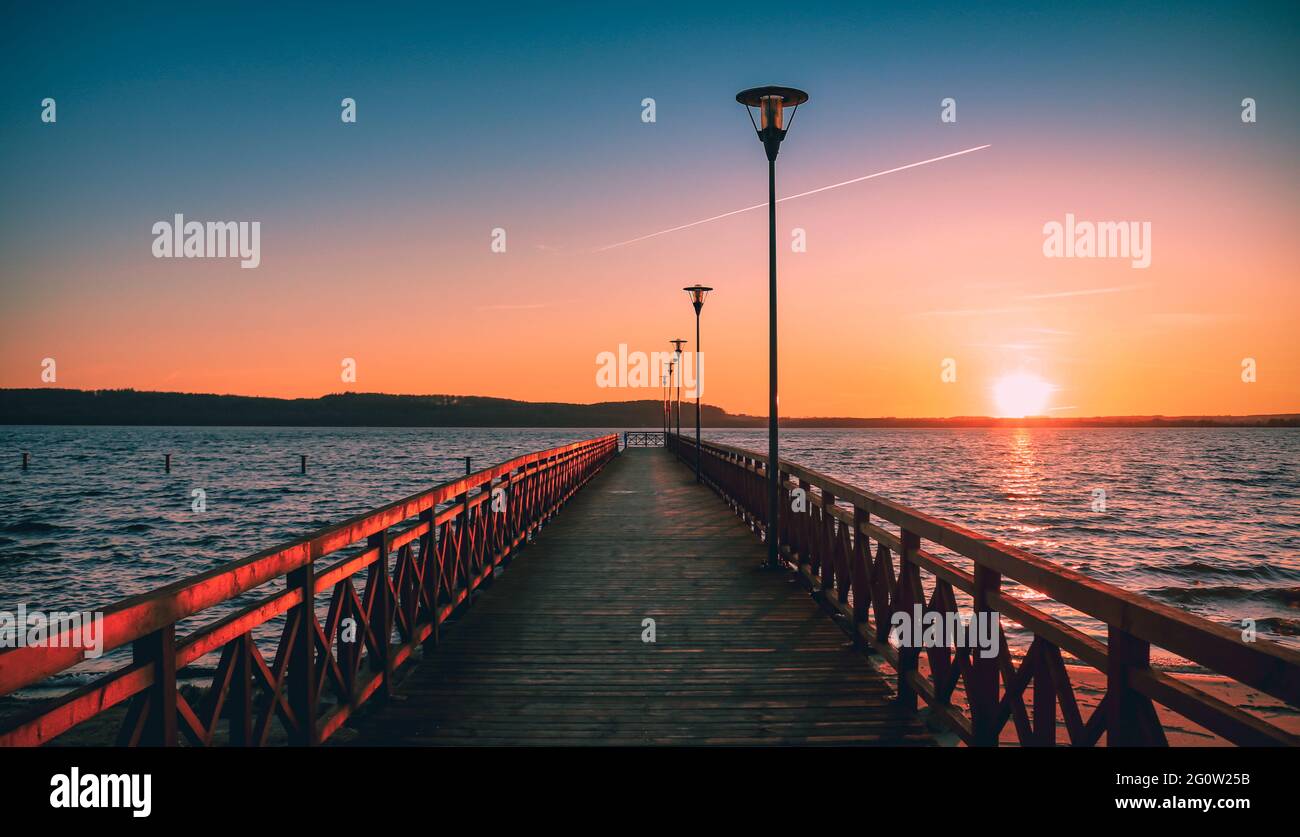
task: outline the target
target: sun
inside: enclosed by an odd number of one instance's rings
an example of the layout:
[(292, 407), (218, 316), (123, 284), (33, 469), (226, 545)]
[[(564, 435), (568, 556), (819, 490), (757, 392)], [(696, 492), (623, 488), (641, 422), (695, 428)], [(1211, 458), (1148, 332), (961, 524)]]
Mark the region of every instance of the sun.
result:
[(995, 382), (993, 388), (993, 396), (998, 409), (999, 416), (1017, 418), (1034, 415), (1043, 415), (1050, 397), (1055, 387), (1036, 375), (1025, 372), (1017, 372), (1005, 375)]

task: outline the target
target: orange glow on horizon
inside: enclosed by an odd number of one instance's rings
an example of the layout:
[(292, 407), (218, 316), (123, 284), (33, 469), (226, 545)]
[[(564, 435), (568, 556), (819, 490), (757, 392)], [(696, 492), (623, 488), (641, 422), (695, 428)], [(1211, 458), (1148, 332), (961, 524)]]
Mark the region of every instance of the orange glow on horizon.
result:
[[(597, 204), (593, 196), (520, 212), (511, 223), (508, 254), (489, 250), (490, 220), (453, 211), (394, 207), (392, 216), (364, 222), (315, 214), (263, 224), (263, 263), (254, 271), (226, 263), (150, 259), (148, 226), (128, 245), (52, 251), (15, 263), (0, 326), (0, 387), (126, 388), (302, 398), (343, 391), (491, 396), (533, 401), (593, 402), (659, 399), (659, 387), (613, 389), (596, 386), (597, 356), (626, 344), (631, 351), (671, 351), (670, 337), (695, 337), (694, 311), (680, 289), (696, 282), (714, 287), (701, 314), (701, 339), (707, 356), (705, 401), (734, 413), (767, 414), (767, 218), (754, 211), (601, 253), (592, 248), (754, 201), (765, 185), (759, 165), (742, 171), (691, 170), (647, 199)], [(1138, 168), (1098, 147), (1080, 151), (1071, 168), (997, 144), (987, 150), (782, 204), (778, 214), (780, 401), (785, 416), (974, 416), (995, 411), (991, 388), (1009, 370), (1029, 368), (1054, 385), (1051, 416), (1244, 414), (1300, 412), (1300, 342), (1293, 340), (1300, 285), (1294, 282), (1293, 208), (1264, 169), (1206, 167), (1196, 190), (1182, 188), (1184, 173), (1206, 149), (1187, 149), (1177, 162), (1147, 154)], [(1069, 211), (1081, 218), (1151, 220), (1154, 240), (1151, 267), (1135, 270), (1126, 259), (1044, 259), (1042, 226)], [(781, 193), (788, 194), (947, 151), (951, 145), (875, 157), (870, 165), (790, 152), (782, 156)], [(940, 381), (945, 357), (960, 364), (957, 383)], [(58, 360), (57, 383), (41, 382), (41, 362)], [(356, 359), (356, 383), (339, 379), (343, 358)], [(1123, 171), (1125, 176), (1079, 180), (1080, 170)], [(1242, 382), (1244, 358), (1257, 362), (1257, 381)], [(795, 228), (806, 231), (806, 253), (790, 247)]]

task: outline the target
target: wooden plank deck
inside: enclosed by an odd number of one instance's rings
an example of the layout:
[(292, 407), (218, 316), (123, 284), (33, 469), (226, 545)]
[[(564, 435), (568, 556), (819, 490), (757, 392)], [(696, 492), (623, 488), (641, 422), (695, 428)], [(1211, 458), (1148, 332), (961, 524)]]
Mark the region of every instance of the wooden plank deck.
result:
[[(889, 688), (790, 574), (761, 571), (763, 545), (725, 505), (662, 449), (627, 450), (579, 493), (458, 620), (445, 626), (440, 646), (404, 678), (390, 702), (361, 714), (340, 742), (363, 745), (676, 745), (933, 744), (919, 721), (894, 709)], [(657, 642), (642, 642), (643, 619), (655, 619)]]

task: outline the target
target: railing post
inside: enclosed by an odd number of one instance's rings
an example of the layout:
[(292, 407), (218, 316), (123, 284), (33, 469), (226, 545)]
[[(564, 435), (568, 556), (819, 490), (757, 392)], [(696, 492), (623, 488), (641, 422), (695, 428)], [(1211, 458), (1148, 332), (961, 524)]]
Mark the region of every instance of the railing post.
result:
[[(914, 604), (923, 600), (920, 589), (919, 567), (911, 560), (920, 547), (920, 536), (904, 528), (900, 532), (901, 547), (899, 557), (899, 572), (895, 611), (901, 612), (909, 622), (913, 616), (912, 608)], [(911, 645), (899, 647), (898, 682), (898, 703), (908, 711), (917, 710), (917, 692), (909, 681), (909, 676), (918, 670), (920, 651), (919, 643), (914, 636)]]
[[(967, 695), (971, 714), (973, 741), (974, 746), (998, 746), (997, 724), (999, 711), (998, 688), (998, 656), (985, 657), (981, 648), (970, 648), (971, 658), (971, 671), (967, 681)], [(1001, 618), (991, 605), (992, 596), (1000, 591), (1001, 574), (977, 563), (974, 569), (974, 616), (976, 620)], [(1001, 637), (1000, 630), (993, 635), (998, 639), (1000, 651)]]
[(229, 714), (229, 739), (232, 746), (253, 746), (253, 667), (251, 655), (258, 652), (250, 634), (246, 632), (234, 641), (231, 685), (227, 703)]
[(1149, 668), (1150, 644), (1111, 624), (1108, 629), (1107, 685), (1107, 746), (1128, 746), (1167, 745), (1166, 740), (1154, 707), (1148, 698), (1132, 689), (1129, 679), (1133, 671)]
[[(816, 531), (813, 521), (813, 510), (811, 485), (805, 478), (799, 478), (799, 489), (803, 492), (804, 508), (797, 518), (790, 503), (789, 514), (784, 525), (780, 530), (784, 533), (784, 540), (789, 544), (792, 562), (797, 567), (804, 564), (808, 565), (810, 572), (815, 576), (819, 573), (815, 562), (819, 554), (813, 542), (813, 537)], [(781, 507), (786, 505), (787, 496), (779, 496)], [(783, 490), (785, 484), (779, 483)], [(786, 495), (782, 489), (781, 495)]]
[[(1048, 653), (1045, 649), (1040, 655), (1038, 664), (1033, 676), (1032, 706), (1033, 710), (1033, 720), (1032, 729), (1034, 746), (1054, 747), (1056, 743), (1056, 715), (1057, 695), (1048, 666)], [(1044, 643), (1048, 641), (1038, 638), (1037, 642)]]
[(833, 598), (836, 570), (834, 558), (835, 552), (835, 529), (836, 521), (832, 512), (836, 503), (835, 496), (823, 488), (822, 495), (822, 504), (820, 509), (817, 545), (817, 559), (822, 591)]
[(368, 572), (368, 585), (374, 585), (370, 623), (379, 653), (371, 655), (370, 662), (371, 671), (382, 671), (382, 681), (375, 695), (382, 699), (390, 697), (393, 672), (390, 653), (391, 633), (391, 612), (388, 564), (389, 544), (388, 529), (369, 535), (366, 549), (378, 548), (377, 560), (370, 565)]
[(291, 743), (301, 746), (310, 746), (318, 743), (316, 721), (318, 705), (315, 671), (315, 646), (316, 640), (314, 602), (315, 585), (314, 572), (315, 549), (305, 565), (288, 573), (287, 582), (289, 587), (301, 590), (303, 601), (289, 612), (289, 620), (298, 620), (288, 663), (287, 682), (289, 702), (299, 723), (298, 729), (291, 738)]
[[(493, 511), (493, 480), (490, 476), (480, 487), (480, 491), (484, 493), (487, 498), (480, 505), (480, 514), (483, 519), (482, 530), (482, 539), (483, 567), (485, 571), (494, 565), (497, 559), (499, 524), (499, 512)], [(492, 580), (495, 575), (489, 574), (487, 579)]]
[(430, 633), (422, 646), (427, 653), (436, 648), (439, 641), (439, 606), (441, 575), (437, 560), (435, 540), (437, 536), (436, 527), (436, 505), (432, 505), (420, 513), (419, 520), (428, 527), (428, 531), (420, 538), (420, 560), (423, 565), (423, 576), (429, 617), (431, 624)]
[(177, 723), (175, 633), (174, 624), (170, 624), (136, 640), (132, 645), (133, 661), (148, 664), (153, 668), (153, 683), (146, 691), (148, 702), (148, 711), (139, 742), (141, 746), (168, 747), (177, 745)]
[[(471, 548), (471, 528), (470, 487), (467, 481), (465, 491), (457, 498), (461, 506), (459, 528), (458, 558), (461, 569), (461, 576), (464, 580), (466, 591), (465, 605), (469, 605), (472, 601), (473, 585), (473, 574)], [(467, 458), (465, 475), (469, 475), (469, 462)]]
[[(871, 599), (869, 570), (870, 560), (870, 545), (868, 537), (863, 530), (870, 520), (869, 512), (854, 505), (854, 513), (852, 551), (850, 561), (850, 578), (853, 600), (853, 618), (855, 625), (865, 627), (868, 622)], [(858, 642), (858, 632), (854, 632), (854, 641)]]

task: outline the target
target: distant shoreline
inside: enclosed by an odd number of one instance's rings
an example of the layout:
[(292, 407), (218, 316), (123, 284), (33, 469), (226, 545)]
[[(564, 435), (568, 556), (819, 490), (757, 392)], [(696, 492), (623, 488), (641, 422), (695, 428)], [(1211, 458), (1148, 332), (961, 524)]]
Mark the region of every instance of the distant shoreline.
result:
[[(18, 422), (0, 420), (0, 427), (125, 428), (266, 429), (304, 429), (327, 430), (372, 429), (518, 430), (608, 430), (612, 432), (663, 432), (661, 427), (631, 425), (609, 426), (598, 424), (491, 424), (469, 425), (447, 424), (290, 424), (144, 423)], [(1300, 429), (1300, 420), (1291, 420), (1287, 423), (1175, 423), (1171, 421), (1156, 423), (1072, 423), (1062, 422), (1029, 424), (1012, 420), (996, 423), (945, 423), (941, 419), (932, 424), (915, 424), (906, 422), (871, 424), (812, 424), (795, 418), (789, 422), (782, 420), (779, 425), (781, 429), (802, 430), (910, 429), (915, 430), (945, 429), (954, 430), (1002, 429), (1265, 429)], [(704, 424), (706, 438), (709, 430), (766, 430), (766, 424), (729, 424), (712, 426)], [(693, 436), (694, 428), (682, 427), (682, 436)]]
[[(0, 389), (0, 425), (77, 426), (324, 427), (566, 428), (657, 428), (663, 424), (662, 402), (657, 399), (587, 404), (520, 401), (479, 396), (346, 393), (298, 399), (122, 390), (44, 389)], [(781, 419), (781, 427), (832, 429), (889, 428), (1277, 428), (1300, 427), (1300, 413), (1237, 416), (1126, 416), (1063, 418), (1044, 417), (1002, 418), (979, 416), (939, 417), (810, 417)], [(712, 429), (766, 428), (767, 417), (732, 413), (706, 403), (701, 410), (701, 423)], [(681, 423), (684, 431), (695, 424), (694, 405), (683, 401)]]

